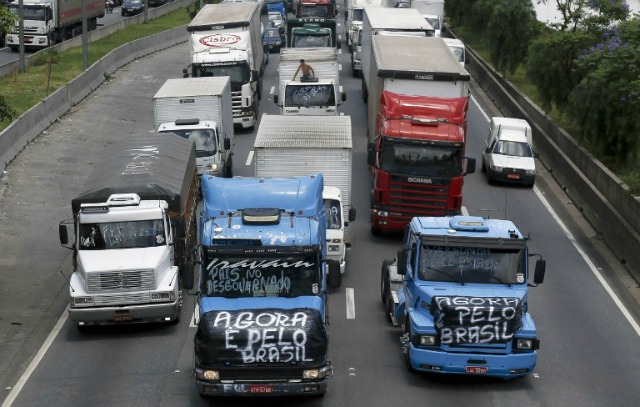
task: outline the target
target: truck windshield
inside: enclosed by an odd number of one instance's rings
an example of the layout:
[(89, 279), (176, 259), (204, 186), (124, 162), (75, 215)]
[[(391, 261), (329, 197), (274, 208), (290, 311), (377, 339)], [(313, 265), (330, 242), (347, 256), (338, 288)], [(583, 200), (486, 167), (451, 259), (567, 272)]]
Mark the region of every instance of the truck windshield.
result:
[(415, 144), (402, 144), (385, 140), (383, 142), (380, 157), (380, 166), (382, 170), (393, 174), (416, 175), (424, 176), (449, 178), (461, 176), (462, 172), (462, 149), (458, 148), (442, 146), (431, 146)]
[(447, 246), (435, 246), (423, 245), (420, 253), (418, 273), (418, 279), (426, 281), (495, 284), (525, 284), (525, 253), (523, 249), (508, 249), (473, 247)]
[(293, 43), (293, 47), (331, 47), (331, 39), (329, 35), (318, 35), (298, 34), (294, 34)]
[(355, 9), (354, 8), (353, 13), (352, 21), (363, 21), (363, 17), (364, 9)]
[(190, 140), (195, 144), (196, 152), (196, 157), (207, 157), (215, 155), (217, 152), (217, 142), (215, 132), (211, 129), (207, 129), (203, 130), (199, 129), (190, 129), (186, 130), (172, 130), (171, 132), (176, 134), (183, 138)]
[(232, 85), (241, 85), (249, 82), (250, 78), (250, 72), (247, 64), (237, 65), (209, 66), (211, 65), (203, 64), (196, 67), (195, 76), (202, 77), (209, 77), (213, 76), (217, 77), (224, 76), (229, 76)]
[(439, 18), (431, 17), (425, 17), (425, 20), (431, 25), (434, 30), (440, 30), (440, 22)]
[(335, 106), (336, 104), (334, 86), (332, 85), (313, 85), (287, 85), (285, 92), (285, 106), (290, 107), (314, 107)]
[(341, 208), (340, 201), (332, 199), (324, 199), (324, 207), (327, 219), (327, 229), (341, 229)]
[(79, 233), (79, 250), (101, 250), (135, 248), (154, 247), (166, 244), (165, 240), (164, 225), (161, 219), (155, 220), (148, 220), (102, 223), (86, 223), (80, 224)]
[(458, 47), (449, 47), (452, 52), (459, 62), (465, 62), (465, 52), (464, 48)]
[[(23, 20), (40, 21), (46, 21), (46, 8), (40, 5), (34, 6), (23, 5)], [(17, 2), (14, 4), (10, 4), (9, 9), (14, 15), (19, 16), (19, 8)]]
[(320, 264), (317, 253), (296, 257), (262, 255), (258, 256), (241, 256), (210, 255), (205, 253), (202, 265), (205, 269), (201, 283), (201, 292), (203, 296), (212, 297), (238, 298), (271, 296), (280, 297), (316, 296), (320, 291)]
[(495, 154), (499, 154), (520, 157), (533, 157), (532, 151), (530, 147), (527, 143), (510, 141), (502, 140), (504, 141), (498, 141), (495, 146), (493, 152)]
[(328, 6), (321, 6), (301, 5), (299, 10), (299, 17), (317, 17), (334, 18), (330, 14)]

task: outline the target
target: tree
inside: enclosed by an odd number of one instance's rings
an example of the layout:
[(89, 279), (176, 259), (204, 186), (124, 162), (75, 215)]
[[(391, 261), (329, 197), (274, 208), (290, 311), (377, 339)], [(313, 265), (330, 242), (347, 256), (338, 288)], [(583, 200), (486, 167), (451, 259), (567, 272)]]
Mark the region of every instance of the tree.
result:
[[(18, 21), (16, 16), (9, 11), (8, 8), (3, 5), (0, 5), (0, 40), (3, 39), (6, 32), (10, 32)], [(12, 120), (15, 115), (15, 111), (10, 105), (5, 97), (0, 93), (0, 121), (7, 120)]]
[(492, 5), (492, 11), (487, 24), (485, 32), (488, 42), (490, 57), (495, 68), (503, 74), (507, 72), (512, 73), (526, 60), (529, 44), (535, 34), (536, 20), (535, 11), (530, 0), (493, 0)]

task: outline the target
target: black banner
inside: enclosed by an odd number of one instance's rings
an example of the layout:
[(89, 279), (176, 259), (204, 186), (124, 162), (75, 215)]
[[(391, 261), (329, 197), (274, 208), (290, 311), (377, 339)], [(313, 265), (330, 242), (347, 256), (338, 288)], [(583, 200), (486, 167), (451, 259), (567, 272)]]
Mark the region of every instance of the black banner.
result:
[(204, 314), (201, 319), (194, 340), (196, 357), (201, 366), (215, 366), (228, 362), (235, 365), (257, 364), (261, 365), (274, 363), (279, 364), (316, 365), (321, 364), (326, 360), (328, 345), (328, 336), (319, 311), (311, 309), (257, 309), (253, 310), (223, 311), (211, 311)]
[(518, 298), (510, 297), (467, 297), (437, 296), (432, 299), (430, 310), (434, 318), (436, 329), (440, 335), (440, 342), (447, 345), (452, 344), (457, 345), (462, 344), (505, 343), (511, 341), (516, 330), (520, 329), (522, 316), (522, 304)]

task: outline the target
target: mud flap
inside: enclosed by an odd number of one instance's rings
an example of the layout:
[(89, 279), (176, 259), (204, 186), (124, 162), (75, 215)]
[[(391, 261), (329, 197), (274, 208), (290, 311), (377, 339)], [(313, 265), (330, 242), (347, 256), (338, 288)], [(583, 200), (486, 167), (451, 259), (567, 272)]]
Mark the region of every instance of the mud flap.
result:
[(391, 292), (393, 303), (392, 322), (394, 326), (403, 325), (405, 318), (405, 297), (404, 293), (402, 289)]

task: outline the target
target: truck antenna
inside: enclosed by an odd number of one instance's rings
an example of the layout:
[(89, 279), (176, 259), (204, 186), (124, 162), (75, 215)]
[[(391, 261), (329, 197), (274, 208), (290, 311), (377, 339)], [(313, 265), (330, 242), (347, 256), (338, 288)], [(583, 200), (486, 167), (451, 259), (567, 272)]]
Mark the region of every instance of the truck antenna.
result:
[(65, 276), (62, 270), (59, 270), (60, 273), (65, 280), (68, 284), (71, 290), (71, 291), (75, 293), (75, 291), (70, 283), (69, 279)]

